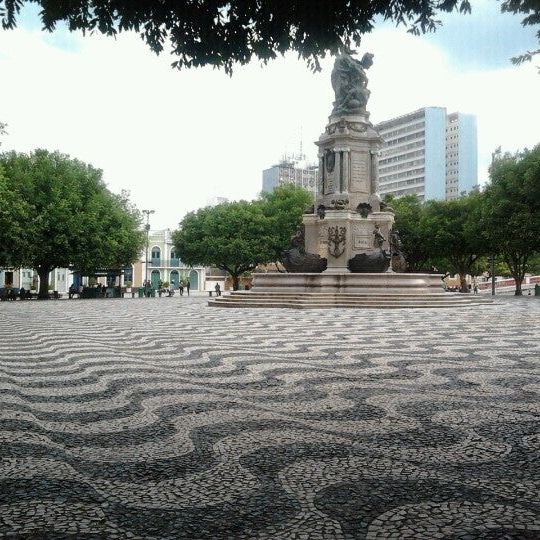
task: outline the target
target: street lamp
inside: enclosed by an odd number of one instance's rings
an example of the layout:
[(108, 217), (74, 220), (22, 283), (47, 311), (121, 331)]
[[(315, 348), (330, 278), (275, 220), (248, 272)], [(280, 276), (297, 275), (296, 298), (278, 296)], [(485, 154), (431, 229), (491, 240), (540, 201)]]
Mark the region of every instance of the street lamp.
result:
[(148, 280), (148, 272), (149, 252), (148, 254), (149, 248), (149, 233), (150, 229), (149, 218), (150, 215), (156, 212), (153, 210), (142, 210), (142, 213), (146, 215), (146, 222), (145, 226), (146, 234), (146, 245), (145, 268), (145, 284)]
[[(494, 252), (489, 258), (491, 265), (491, 277), (492, 281), (491, 288), (491, 293), (494, 297), (496, 293), (495, 270), (495, 260), (496, 258)], [(497, 157), (500, 157), (501, 153), (501, 148), (499, 145), (491, 155), (491, 169)]]

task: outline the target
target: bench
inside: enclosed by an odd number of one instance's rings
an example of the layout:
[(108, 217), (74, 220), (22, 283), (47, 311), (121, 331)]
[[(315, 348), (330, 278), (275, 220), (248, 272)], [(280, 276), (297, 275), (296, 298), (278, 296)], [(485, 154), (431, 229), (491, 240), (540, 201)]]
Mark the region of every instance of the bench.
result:
[(0, 300), (3, 301), (11, 301), (15, 300), (19, 298), (19, 294), (20, 288), (6, 287), (4, 288), (0, 288)]

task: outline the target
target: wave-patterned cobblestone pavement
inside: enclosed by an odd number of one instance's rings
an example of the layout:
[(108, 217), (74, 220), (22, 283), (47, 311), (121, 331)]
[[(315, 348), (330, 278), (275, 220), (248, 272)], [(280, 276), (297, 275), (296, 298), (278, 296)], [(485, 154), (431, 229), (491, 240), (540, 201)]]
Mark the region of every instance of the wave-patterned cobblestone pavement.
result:
[(206, 306), (206, 298), (185, 298), (1, 303), (0, 312), (0, 536), (20, 538), (341, 539), (369, 538), (540, 539), (540, 301), (536, 298), (498, 300), (496, 307), (455, 310), (335, 310), (300, 312), (285, 309), (217, 310)]

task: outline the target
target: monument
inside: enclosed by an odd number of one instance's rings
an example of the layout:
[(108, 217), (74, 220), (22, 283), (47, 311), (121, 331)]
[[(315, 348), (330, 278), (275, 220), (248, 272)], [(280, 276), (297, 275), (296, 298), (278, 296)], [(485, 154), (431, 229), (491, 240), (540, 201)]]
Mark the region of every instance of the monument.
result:
[[(303, 268), (297, 253), (295, 265), (287, 264), (291, 254), (285, 253), (284, 264), (289, 272), (312, 272), (314, 254), (327, 261), (322, 271), (332, 273), (384, 272), (390, 268), (391, 252), (389, 240), (394, 218), (393, 212), (384, 206), (377, 192), (377, 157), (382, 141), (370, 122), (366, 107), (370, 94), (366, 72), (373, 63), (373, 55), (367, 52), (361, 60), (354, 58), (351, 50), (337, 56), (331, 76), (331, 80), (335, 95), (333, 109), (324, 132), (316, 143), (319, 148), (319, 184), (313, 214), (304, 216), (304, 251), (306, 264)], [(291, 246), (293, 250), (299, 246)]]
[(369, 113), (366, 108), (370, 94), (366, 72), (373, 64), (373, 54), (367, 53), (358, 61), (353, 51), (346, 50), (336, 58), (331, 77), (335, 98), (332, 111), (324, 131), (317, 141), (319, 162), (319, 180), (315, 204), (304, 214), (302, 226), (291, 239), (291, 245), (283, 254), (282, 261), (287, 273), (255, 273), (252, 289), (209, 300), (209, 305), (233, 307), (407, 307), (460, 305), (485, 302), (479, 296), (451, 295), (444, 291), (441, 275), (400, 273), (406, 268), (397, 231), (393, 230), (394, 212), (384, 204), (377, 192), (378, 168), (378, 151), (383, 141), (369, 120)]

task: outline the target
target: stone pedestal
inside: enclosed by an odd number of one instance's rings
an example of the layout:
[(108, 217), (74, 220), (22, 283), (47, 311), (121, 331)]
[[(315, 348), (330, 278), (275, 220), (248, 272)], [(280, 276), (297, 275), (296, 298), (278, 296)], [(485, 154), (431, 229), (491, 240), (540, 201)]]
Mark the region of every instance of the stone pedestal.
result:
[(306, 215), (303, 221), (305, 228), (305, 247), (307, 252), (317, 254), (328, 259), (326, 272), (330, 273), (343, 272), (349, 272), (349, 260), (357, 255), (375, 253), (380, 249), (375, 246), (374, 226), (378, 225), (385, 239), (382, 249), (389, 252), (388, 237), (394, 218), (393, 214), (389, 212), (374, 212), (365, 217), (349, 210), (331, 210), (326, 212), (325, 218), (321, 220), (318, 216)]
[[(365, 254), (371, 256), (382, 250), (389, 253), (388, 237), (394, 220), (393, 212), (381, 211), (380, 198), (376, 195), (377, 183), (377, 154), (382, 141), (368, 119), (369, 113), (355, 115), (331, 116), (324, 132), (317, 143), (319, 150), (319, 184), (313, 215), (305, 215), (303, 222), (305, 229), (305, 248), (307, 252), (317, 254), (327, 259), (326, 273), (349, 273), (349, 261), (357, 255)], [(382, 244), (376, 242), (375, 233), (377, 225), (385, 240)]]

